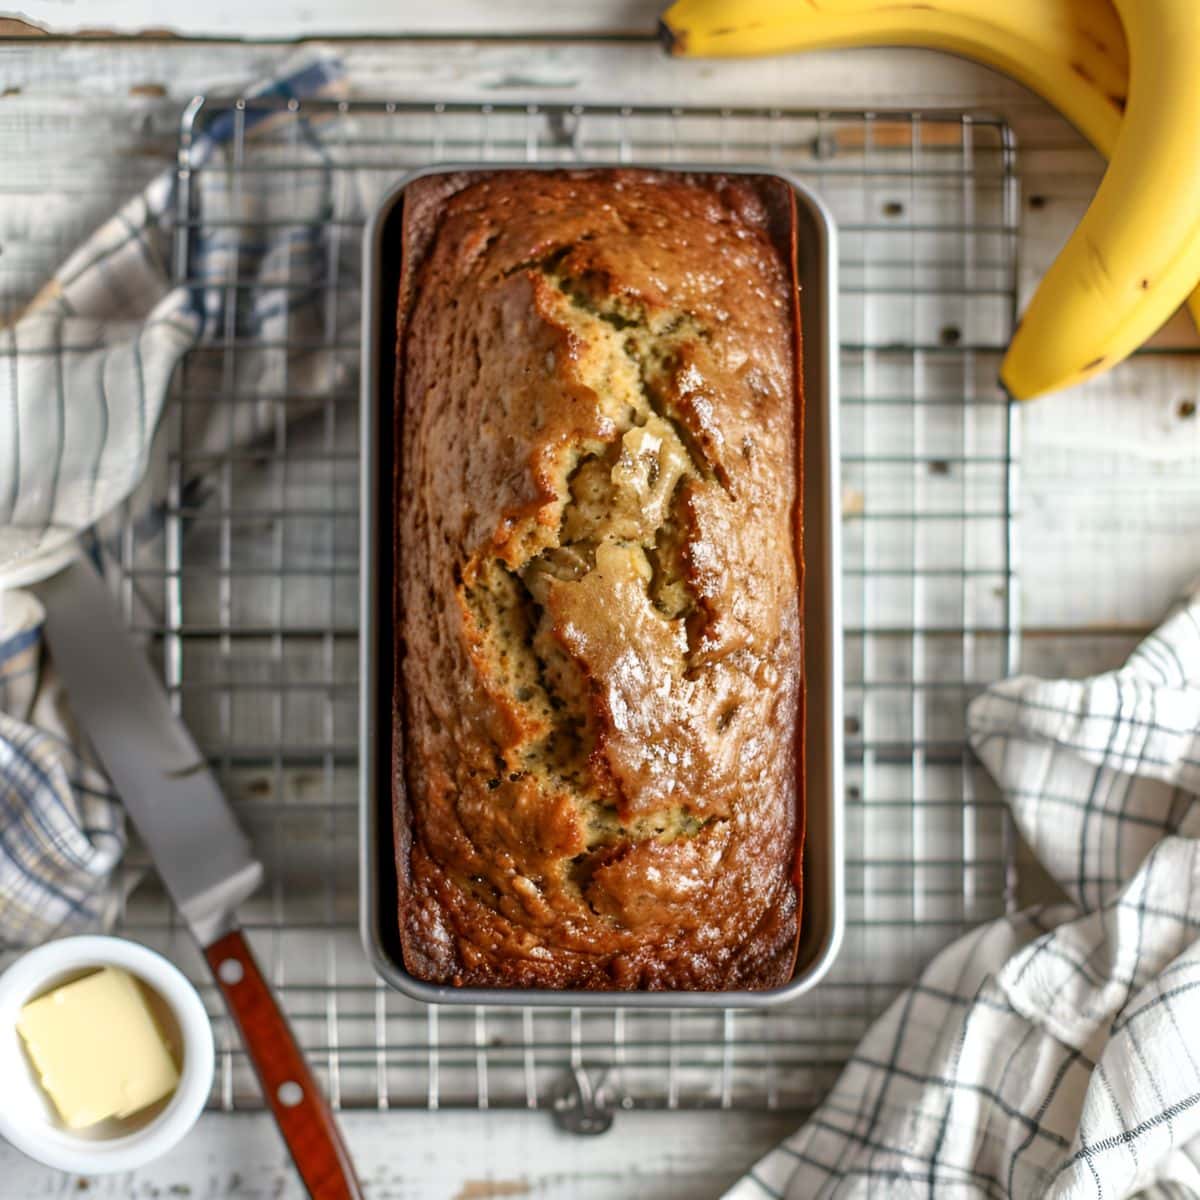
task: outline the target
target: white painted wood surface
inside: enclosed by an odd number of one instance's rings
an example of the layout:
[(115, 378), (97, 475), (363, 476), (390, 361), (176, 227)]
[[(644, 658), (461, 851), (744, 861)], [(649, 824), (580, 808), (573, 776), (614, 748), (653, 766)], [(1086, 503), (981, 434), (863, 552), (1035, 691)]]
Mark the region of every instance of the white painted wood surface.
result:
[[(1021, 495), (1026, 666), (1047, 672), (1085, 672), (1118, 662), (1137, 630), (1153, 622), (1177, 588), (1200, 569), (1200, 418), (1186, 414), (1200, 399), (1199, 360), (1157, 355), (1133, 362), (1106, 379), (1025, 412)], [(347, 43), (339, 47), (362, 94), (458, 99), (517, 98), (726, 103), (981, 107), (1005, 113), (1020, 137), (1025, 196), (1044, 199), (1026, 212), (1021, 264), (1026, 292), (1076, 218), (1097, 180), (1101, 164), (1066, 125), (1015, 84), (965, 63), (917, 52), (858, 52), (740, 63), (665, 62), (651, 43), (445, 42)], [(10, 313), (33, 292), (61, 252), (168, 159), (180, 100), (195, 92), (254, 79), (293, 50), (283, 45), (50, 42), (0, 43), (0, 253), (19, 257), (0, 311)], [(591, 1142), (558, 1135), (545, 1113), (347, 1114), (343, 1119), (372, 1198), (496, 1197), (702, 1197), (715, 1194), (788, 1128), (785, 1117), (720, 1114), (624, 1114), (610, 1133)], [(263, 1197), (300, 1195), (266, 1118), (207, 1116), (177, 1154), (135, 1176), (91, 1184), (90, 1193), (103, 1196)], [(166, 25), (228, 34), (235, 31), (276, 37), (329, 27), (334, 15), (358, 21), (382, 5), (313, 3), (308, 10), (212, 4), (56, 3), (26, 0), (26, 14), (61, 31), (77, 27)], [(653, 4), (518, 5), (510, 29), (526, 28), (534, 10), (570, 30), (646, 27)], [(0, 1146), (0, 1200), (78, 1193), (76, 1181), (42, 1170)], [(422, 15), (398, 5), (394, 30), (478, 28), (482, 6), (456, 1)], [(1178, 319), (1162, 344), (1190, 344), (1194, 335)]]
[(376, 0), (307, 0), (257, 0), (252, 4), (240, 4), (233, 0), (207, 0), (201, 5), (172, 0), (22, 0), (18, 16), (52, 33), (67, 34), (95, 30), (129, 33), (154, 30), (195, 37), (228, 37), (269, 39), (322, 36), (397, 36), (453, 33), (468, 36), (497, 31), (509, 35), (652, 33), (662, 4), (655, 0), (561, 0), (553, 5), (536, 0), (511, 0), (489, 7), (476, 0), (445, 0), (437, 6), (406, 0), (383, 5)]
[[(369, 1200), (499, 1200), (502, 1196), (530, 1200), (706, 1200), (719, 1195), (763, 1153), (792, 1130), (788, 1117), (705, 1112), (623, 1114), (609, 1134), (586, 1139), (555, 1131), (545, 1113), (498, 1112), (352, 1113), (340, 1117)], [(212, 1115), (169, 1157), (134, 1174), (90, 1180), (83, 1191), (77, 1179), (42, 1169), (0, 1143), (0, 1200), (33, 1200), (40, 1197), (152, 1200), (300, 1200), (303, 1196), (270, 1119), (261, 1115)]]

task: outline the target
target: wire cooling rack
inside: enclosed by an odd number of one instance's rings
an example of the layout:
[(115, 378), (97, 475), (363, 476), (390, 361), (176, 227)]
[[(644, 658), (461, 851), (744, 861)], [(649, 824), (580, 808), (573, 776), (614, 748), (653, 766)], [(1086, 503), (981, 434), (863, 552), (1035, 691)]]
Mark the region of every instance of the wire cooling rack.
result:
[[(326, 102), (207, 101), (188, 110), (179, 151), (178, 282), (191, 283), (197, 249), (244, 232), (238, 198), (252, 178), (304, 196), (318, 177), (321, 203), (297, 213), (294, 236), (325, 256), (321, 287), (296, 297), (242, 253), (220, 286), (221, 335), (181, 365), (165, 422), (165, 526), (147, 545), (131, 521), (119, 544), (129, 618), (151, 637), (179, 708), (209, 756), (267, 867), (268, 885), (244, 913), (251, 938), (336, 1106), (576, 1106), (590, 1089), (595, 1106), (805, 1108), (820, 1099), (866, 1026), (939, 949), (965, 929), (1004, 911), (1012, 899), (1012, 847), (1003, 808), (964, 744), (963, 705), (978, 688), (1013, 668), (1017, 634), (1013, 531), (1016, 455), (1014, 415), (995, 378), (1014, 312), (1017, 188), (1013, 137), (1001, 121), (954, 113), (870, 113)], [(848, 933), (837, 966), (813, 994), (783, 1008), (752, 1012), (424, 1009), (375, 981), (356, 935), (356, 713), (359, 237), (363, 212), (403, 170), (439, 160), (748, 162), (793, 169), (824, 198), (840, 226), (847, 785)], [(260, 1105), (259, 1092), (201, 963), (151, 873), (129, 896), (123, 931), (166, 952), (198, 981), (216, 1021), (220, 1060), (213, 1102), (230, 1110)], [(227, 206), (197, 204), (205, 174), (219, 173)], [(194, 441), (187, 432), (197, 411), (218, 436)]]

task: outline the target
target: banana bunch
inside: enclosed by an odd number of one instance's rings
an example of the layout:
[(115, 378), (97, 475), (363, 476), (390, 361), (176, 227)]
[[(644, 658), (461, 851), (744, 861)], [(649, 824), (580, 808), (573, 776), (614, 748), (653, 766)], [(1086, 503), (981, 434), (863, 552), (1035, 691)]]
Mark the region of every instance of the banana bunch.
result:
[(663, 14), (661, 29), (671, 53), (693, 56), (753, 55), (806, 49), (891, 45), (939, 49), (976, 60), (1012, 76), (1055, 106), (1109, 159), (1108, 169), (1086, 214), (1031, 299), (1008, 350), (1000, 376), (1015, 397), (1030, 398), (1081, 382), (1121, 361), (1152, 335), (1190, 294), (1193, 317), (1200, 320), (1200, 216), (1200, 0), (741, 0), (679, 0)]

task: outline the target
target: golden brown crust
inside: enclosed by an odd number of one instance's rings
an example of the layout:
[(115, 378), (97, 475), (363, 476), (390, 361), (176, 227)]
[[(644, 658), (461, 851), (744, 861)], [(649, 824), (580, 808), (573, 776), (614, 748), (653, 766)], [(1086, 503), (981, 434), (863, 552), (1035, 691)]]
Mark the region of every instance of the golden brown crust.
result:
[(405, 193), (398, 392), (402, 413), (396, 610), (400, 635), (396, 717), (405, 726), (398, 848), (401, 939), (407, 968), (419, 978), (456, 985), (720, 990), (780, 986), (791, 974), (798, 927), (800, 632), (796, 456), (798, 339), (793, 271), (787, 254), (791, 189), (771, 178), (592, 170), (436, 176), (414, 182)]

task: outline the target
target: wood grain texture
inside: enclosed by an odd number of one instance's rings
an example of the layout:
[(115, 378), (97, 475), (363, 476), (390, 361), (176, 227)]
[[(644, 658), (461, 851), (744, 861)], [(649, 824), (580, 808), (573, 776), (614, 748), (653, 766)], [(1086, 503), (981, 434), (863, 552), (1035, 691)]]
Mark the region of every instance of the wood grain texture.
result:
[[(608, 1134), (584, 1139), (559, 1132), (544, 1112), (396, 1111), (343, 1113), (341, 1119), (371, 1200), (477, 1200), (508, 1195), (526, 1200), (712, 1200), (723, 1193), (752, 1163), (794, 1128), (794, 1114), (721, 1112), (622, 1112)], [(211, 1113), (171, 1155), (132, 1174), (87, 1179), (50, 1172), (0, 1141), (0, 1200), (279, 1200), (304, 1200), (303, 1188), (281, 1152), (268, 1115)]]
[[(471, 37), (497, 27), (497, 10), (482, 0), (445, 0), (436, 6), (407, 2), (384, 5), (368, 0), (325, 0), (298, 6), (290, 0), (262, 0), (250, 6), (233, 0), (209, 0), (202, 4), (171, 0), (91, 0), (86, 4), (60, 0), (24, 0), (22, 16), (56, 34), (77, 34), (99, 30), (126, 35), (151, 30), (157, 35), (165, 30), (184, 36), (274, 39), (320, 36), (401, 36), (451, 32)], [(657, 0), (611, 0), (607, 3), (573, 0), (551, 6), (535, 0), (509, 0), (503, 7), (503, 34), (548, 34), (653, 33), (658, 13), (664, 5)]]
[(264, 1097), (284, 1137), (302, 1180), (313, 1200), (361, 1200), (362, 1193), (350, 1155), (329, 1106), (295, 1041), (286, 1019), (240, 931), (236, 929), (205, 948), (205, 956), (242, 1037), (261, 1084)]

